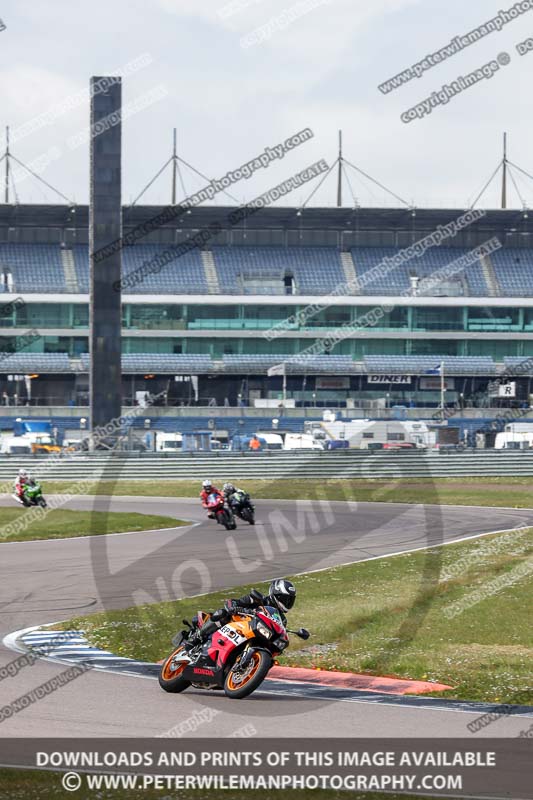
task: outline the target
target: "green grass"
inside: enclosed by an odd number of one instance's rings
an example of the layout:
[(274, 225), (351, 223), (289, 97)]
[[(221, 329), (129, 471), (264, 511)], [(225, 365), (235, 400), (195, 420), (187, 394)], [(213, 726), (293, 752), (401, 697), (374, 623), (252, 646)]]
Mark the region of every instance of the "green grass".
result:
[[(255, 499), (317, 499), (466, 505), (481, 505), (513, 507), (533, 507), (533, 478), (440, 478), (356, 479), (342, 479), (298, 480), (290, 477), (282, 480), (270, 480), (236, 481), (248, 488)], [(198, 497), (201, 487), (201, 481), (160, 479), (156, 481), (106, 481), (95, 481), (93, 492), (99, 495), (123, 495), (181, 497)], [(73, 482), (45, 482), (45, 489), (49, 494), (72, 491)]]
[[(150, 800), (175, 798), (181, 800), (211, 800), (216, 797), (226, 800), (248, 800), (252, 796), (256, 800), (307, 800), (311, 797), (316, 800), (398, 800), (424, 800), (419, 796), (404, 794), (364, 793), (345, 791), (321, 790), (313, 790), (312, 793), (298, 790), (290, 791), (236, 791), (226, 790), (219, 792), (178, 790), (180, 793), (166, 790), (157, 791), (115, 790), (102, 790), (92, 795), (100, 800)], [(0, 785), (4, 793), (0, 797), (12, 800), (66, 800), (73, 797), (79, 797), (79, 792), (66, 792), (61, 787), (61, 773), (29, 770), (0, 769)]]
[[(436, 681), (455, 687), (444, 694), (449, 697), (498, 702), (532, 703), (531, 668), (533, 657), (533, 569), (512, 584), (513, 572), (530, 564), (533, 551), (533, 529), (526, 529), (399, 556), (353, 564), (295, 578), (298, 590), (297, 608), (291, 614), (291, 628), (303, 625), (311, 630), (313, 638), (304, 644), (292, 636), (291, 649), (279, 663), (294, 665)], [(250, 589), (249, 585), (196, 598), (143, 606), (75, 618), (58, 627), (84, 629), (91, 643), (122, 655), (149, 661), (161, 660), (170, 650), (170, 642), (183, 617), (189, 618), (198, 609), (217, 609), (228, 595), (236, 596)], [(498, 591), (483, 597), (453, 618), (446, 618), (445, 610), (488, 587), (499, 577), (504, 584)], [(334, 645), (318, 653), (308, 648), (313, 645)]]
[[(12, 508), (0, 507), (0, 543), (7, 542), (65, 538), (75, 536), (86, 536), (133, 531), (139, 531), (175, 527), (188, 524), (187, 522), (164, 516), (124, 512), (94, 512), (59, 509), (46, 511), (42, 517), (35, 514), (37, 508)], [(7, 527), (19, 523), (26, 523), (21, 527)]]

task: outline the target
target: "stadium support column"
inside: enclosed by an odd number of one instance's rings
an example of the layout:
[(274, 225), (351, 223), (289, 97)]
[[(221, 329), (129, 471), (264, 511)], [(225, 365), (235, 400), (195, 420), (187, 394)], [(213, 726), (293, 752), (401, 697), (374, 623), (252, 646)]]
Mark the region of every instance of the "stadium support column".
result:
[[(92, 77), (90, 86), (91, 104), (90, 177), (89, 240), (90, 268), (90, 409), (91, 431), (102, 428), (121, 416), (121, 294), (119, 287), (122, 257), (121, 240), (122, 225), (121, 212), (121, 83), (119, 78)], [(116, 426), (109, 426), (105, 445), (113, 445), (118, 431)], [(102, 248), (116, 243), (104, 253)]]

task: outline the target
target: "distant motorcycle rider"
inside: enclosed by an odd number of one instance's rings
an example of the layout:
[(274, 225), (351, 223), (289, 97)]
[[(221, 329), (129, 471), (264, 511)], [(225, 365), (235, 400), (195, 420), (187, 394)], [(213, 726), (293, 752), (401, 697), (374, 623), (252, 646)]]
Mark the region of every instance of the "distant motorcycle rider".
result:
[(230, 505), (232, 495), (239, 493), (245, 496), (248, 501), (250, 497), (249, 493), (248, 493), (229, 482), (225, 482), (223, 486), (223, 492), (226, 500)]
[[(284, 625), (286, 625), (286, 613), (293, 608), (296, 597), (296, 588), (291, 581), (284, 579), (276, 579), (271, 582), (268, 593), (265, 597), (258, 589), (252, 589), (249, 594), (237, 599), (230, 599), (226, 600), (223, 607), (214, 611), (202, 625), (189, 639), (190, 646), (195, 646), (205, 641), (218, 629), (224, 625), (230, 620), (237, 609), (241, 609), (253, 611), (260, 606), (272, 606), (279, 612)], [(193, 620), (193, 625), (197, 622), (197, 618)]]
[(215, 513), (209, 510), (207, 500), (210, 495), (214, 494), (221, 498), (225, 501), (225, 496), (219, 489), (214, 486), (210, 480), (207, 479), (202, 482), (202, 492), (200, 493), (200, 497), (202, 502), (202, 506), (208, 511), (208, 518), (215, 518)]
[(224, 496), (225, 496), (228, 508), (235, 514), (250, 524), (255, 524), (255, 520), (254, 516), (255, 508), (251, 501), (249, 493), (237, 487), (230, 482), (226, 482), (223, 487)]
[(23, 500), (22, 499), (26, 486), (31, 485), (32, 481), (31, 475), (25, 469), (21, 468), (18, 473), (17, 477), (14, 484), (14, 488), (16, 495), (19, 500)]

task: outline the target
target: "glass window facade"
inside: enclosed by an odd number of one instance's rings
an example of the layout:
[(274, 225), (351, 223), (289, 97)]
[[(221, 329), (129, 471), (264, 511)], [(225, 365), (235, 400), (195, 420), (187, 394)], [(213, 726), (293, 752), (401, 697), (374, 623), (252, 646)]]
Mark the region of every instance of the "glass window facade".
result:
[[(363, 319), (377, 308), (369, 305), (337, 306), (322, 309), (314, 314), (303, 314), (307, 306), (260, 305), (123, 304), (122, 322), (125, 329), (148, 330), (178, 330), (267, 329), (288, 318), (287, 330), (331, 329)], [(465, 306), (451, 307), (425, 306), (417, 307), (396, 306), (379, 316), (373, 328), (377, 330), (486, 332), (533, 332), (533, 308), (491, 307), (473, 307)], [(58, 303), (28, 303), (17, 306), (6, 302), (0, 309), (0, 322), (3, 327), (21, 326), (78, 328), (89, 327), (89, 304)]]
[(412, 329), (426, 331), (451, 331), (464, 330), (463, 310), (459, 307), (414, 307), (412, 310)]
[[(296, 354), (323, 340), (325, 333), (365, 318), (375, 307), (368, 305), (342, 305), (321, 310), (306, 319), (297, 315), (305, 306), (223, 304), (129, 304), (123, 306), (123, 349), (125, 353), (209, 354), (217, 360), (224, 355), (271, 354), (289, 355)], [(533, 308), (474, 306), (453, 306), (394, 307), (376, 321), (375, 326), (362, 328), (356, 336), (339, 341), (329, 352), (361, 360), (368, 355), (427, 355), (490, 356), (500, 361), (506, 356), (533, 356)], [(9, 335), (9, 328), (61, 329), (61, 335), (47, 336), (31, 345), (31, 352), (66, 352), (73, 357), (88, 350), (89, 304), (31, 302), (21, 305), (6, 303), (0, 307), (0, 348), (13, 345), (15, 337)], [(287, 335), (269, 341), (263, 334), (271, 327), (290, 317), (292, 321), (287, 326)], [(384, 331), (397, 331), (399, 335), (388, 338), (379, 335)], [(432, 338), (432, 334), (452, 333), (457, 337)], [(516, 334), (507, 338), (506, 333)]]

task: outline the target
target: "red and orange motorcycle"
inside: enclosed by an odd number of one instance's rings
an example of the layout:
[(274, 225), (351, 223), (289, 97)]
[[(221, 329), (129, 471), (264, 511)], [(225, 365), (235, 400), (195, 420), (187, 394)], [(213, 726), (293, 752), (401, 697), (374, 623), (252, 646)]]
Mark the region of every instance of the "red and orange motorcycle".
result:
[[(176, 648), (161, 666), (159, 677), (160, 686), (167, 692), (180, 693), (190, 686), (203, 689), (222, 689), (229, 698), (240, 699), (249, 695), (261, 685), (274, 662), (274, 658), (282, 653), (289, 644), (288, 633), (293, 633), (303, 639), (308, 639), (310, 634), (304, 627), (294, 632), (286, 628), (278, 611), (270, 606), (261, 606), (254, 610), (237, 608), (230, 621), (214, 632), (207, 641), (192, 648), (187, 643), (189, 636), (194, 630), (188, 621), (182, 621), (191, 629), (182, 631), (173, 639)], [(209, 617), (199, 613), (199, 626)]]

